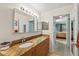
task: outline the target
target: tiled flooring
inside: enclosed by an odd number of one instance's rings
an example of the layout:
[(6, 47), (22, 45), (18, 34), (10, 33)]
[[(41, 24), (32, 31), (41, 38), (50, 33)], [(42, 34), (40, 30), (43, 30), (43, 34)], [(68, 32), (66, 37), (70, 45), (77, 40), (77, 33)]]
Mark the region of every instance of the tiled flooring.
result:
[(62, 39), (58, 39), (56, 42), (56, 47), (55, 51), (48, 54), (50, 56), (69, 56), (70, 55), (69, 51), (70, 52), (69, 48), (66, 47), (66, 39), (60, 40)]
[(62, 56), (58, 53), (54, 52), (50, 53), (49, 52), (48, 56)]
[(48, 56), (70, 56), (70, 55), (69, 51), (70, 52), (67, 48), (64, 52), (64, 53), (56, 51), (49, 53)]

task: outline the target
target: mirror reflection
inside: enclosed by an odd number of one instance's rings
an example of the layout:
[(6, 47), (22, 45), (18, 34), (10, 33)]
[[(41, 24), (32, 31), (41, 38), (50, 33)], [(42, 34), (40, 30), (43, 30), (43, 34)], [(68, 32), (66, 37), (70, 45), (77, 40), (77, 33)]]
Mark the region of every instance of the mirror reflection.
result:
[(38, 30), (38, 24), (39, 26), (38, 22), (38, 18), (36, 16), (32, 16), (23, 12), (18, 9), (14, 9), (14, 29), (13, 27), (14, 31), (14, 32), (19, 33), (24, 33), (28, 32), (32, 33), (33, 32), (37, 32)]
[[(69, 51), (70, 45), (70, 39), (69, 41), (70, 37), (70, 30), (69, 25), (70, 27), (70, 21), (69, 14), (65, 15), (56, 16), (54, 17), (55, 23), (55, 51), (62, 55), (67, 54), (65, 53), (69, 53), (70, 49)], [(68, 50), (67, 51), (67, 52), (64, 51)]]

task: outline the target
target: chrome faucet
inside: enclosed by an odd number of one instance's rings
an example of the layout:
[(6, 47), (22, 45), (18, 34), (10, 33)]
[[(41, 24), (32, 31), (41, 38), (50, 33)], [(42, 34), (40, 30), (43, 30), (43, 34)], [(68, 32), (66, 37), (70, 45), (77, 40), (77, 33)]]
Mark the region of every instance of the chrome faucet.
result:
[(22, 42), (23, 44), (26, 40), (24, 37), (22, 40)]
[(22, 38), (22, 43), (24, 43), (24, 40)]

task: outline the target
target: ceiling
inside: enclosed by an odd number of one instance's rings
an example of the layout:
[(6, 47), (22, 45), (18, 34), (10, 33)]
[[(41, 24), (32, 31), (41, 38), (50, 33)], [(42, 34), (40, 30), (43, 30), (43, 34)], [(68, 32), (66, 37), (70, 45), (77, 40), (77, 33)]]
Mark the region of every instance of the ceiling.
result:
[(31, 6), (37, 10), (42, 13), (47, 11), (61, 7), (63, 7), (67, 5), (74, 5), (71, 3), (29, 3)]
[(57, 19), (56, 22), (56, 24), (66, 24), (66, 20), (68, 19), (64, 20), (66, 19)]
[(18, 7), (24, 5), (25, 5), (25, 7), (29, 6), (30, 7), (33, 9), (34, 9), (40, 12), (41, 13), (49, 11), (53, 9), (54, 9), (66, 6), (67, 5), (73, 5), (73, 3), (0, 3), (0, 7), (7, 7), (8, 9), (8, 7), (12, 8), (18, 6)]

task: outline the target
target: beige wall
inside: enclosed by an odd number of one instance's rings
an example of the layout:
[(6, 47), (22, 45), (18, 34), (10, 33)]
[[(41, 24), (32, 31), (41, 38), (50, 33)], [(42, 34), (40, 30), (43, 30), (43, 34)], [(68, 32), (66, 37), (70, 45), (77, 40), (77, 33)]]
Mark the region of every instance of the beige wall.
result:
[(7, 41), (12, 41), (23, 37), (27, 37), (32, 35), (41, 34), (41, 32), (30, 33), (26, 33), (20, 34), (13, 33), (13, 28), (12, 30), (13, 27), (13, 23), (12, 25), (13, 19), (13, 9), (12, 8), (20, 6), (18, 5), (20, 4), (10, 5), (6, 6), (8, 7), (4, 7), (5, 4), (3, 4), (1, 5), (0, 3), (0, 43)]
[[(68, 14), (73, 10), (73, 5), (69, 5), (55, 9), (49, 11), (42, 14), (41, 15), (41, 19), (42, 21), (46, 21), (49, 22), (49, 25), (52, 24), (50, 22), (52, 21), (50, 19), (54, 20), (53, 19), (53, 16), (63, 15)], [(50, 30), (43, 30), (44, 35), (45, 34), (49, 34), (51, 31), (50, 32), (51, 27), (49, 26), (50, 28), (48, 29)]]
[(55, 40), (54, 42), (55, 38), (54, 28), (55, 30), (54, 26), (56, 26), (52, 23), (54, 23), (53, 18), (53, 16), (63, 15), (68, 14), (74, 14), (71, 12), (73, 9), (73, 5), (69, 5), (67, 6), (62, 7), (55, 9), (51, 10), (42, 14), (41, 15), (41, 20), (44, 21), (48, 22), (49, 24), (49, 30), (43, 30), (42, 33), (45, 34), (49, 34), (50, 35), (50, 39), (49, 52), (53, 52), (55, 47)]

